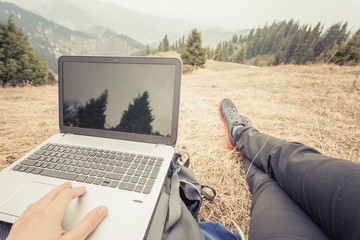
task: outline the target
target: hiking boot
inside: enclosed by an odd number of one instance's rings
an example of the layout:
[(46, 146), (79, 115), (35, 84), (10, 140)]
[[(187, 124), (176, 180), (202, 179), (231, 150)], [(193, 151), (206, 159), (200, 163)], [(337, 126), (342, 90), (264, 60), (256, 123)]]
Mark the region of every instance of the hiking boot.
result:
[(230, 149), (234, 149), (236, 145), (236, 140), (233, 136), (233, 134), (237, 128), (246, 127), (254, 127), (254, 126), (251, 120), (247, 117), (243, 115), (239, 115), (235, 106), (231, 100), (229, 99), (223, 99), (219, 102), (218, 111), (220, 118), (224, 124), (226, 132), (226, 140), (227, 144)]

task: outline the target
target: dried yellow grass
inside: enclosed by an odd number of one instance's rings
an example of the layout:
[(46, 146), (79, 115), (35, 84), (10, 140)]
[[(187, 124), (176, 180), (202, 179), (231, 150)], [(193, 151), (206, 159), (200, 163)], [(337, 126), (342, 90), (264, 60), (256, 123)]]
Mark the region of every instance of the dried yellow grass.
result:
[[(250, 218), (251, 195), (248, 190), (245, 180), (242, 160), (238, 152), (229, 150), (225, 142), (224, 128), (217, 114), (218, 101), (224, 97), (231, 98), (240, 112), (252, 117), (261, 131), (287, 140), (301, 142), (313, 147), (327, 155), (360, 163), (360, 78), (360, 67), (342, 67), (330, 65), (285, 66), (254, 68), (244, 65), (207, 61), (206, 67), (184, 75), (182, 83), (178, 142), (176, 148), (188, 150), (191, 155), (191, 168), (201, 183), (216, 188), (217, 197), (211, 202), (205, 200), (199, 216), (204, 220), (220, 222), (232, 230), (241, 229), (247, 237)], [(4, 168), (50, 136), (58, 132), (58, 103), (56, 86), (42, 86), (44, 87), (0, 88), (0, 169)]]

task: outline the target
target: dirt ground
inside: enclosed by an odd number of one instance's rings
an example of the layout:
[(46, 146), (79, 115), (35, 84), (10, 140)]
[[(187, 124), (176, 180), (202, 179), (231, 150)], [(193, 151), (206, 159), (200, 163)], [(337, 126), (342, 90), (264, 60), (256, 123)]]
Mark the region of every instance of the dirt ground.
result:
[[(360, 67), (342, 67), (330, 65), (284, 66), (258, 68), (245, 65), (208, 61), (205, 68), (199, 69), (192, 73), (183, 75), (181, 94), (181, 101), (178, 142), (176, 148), (188, 150), (191, 155), (191, 167), (201, 183), (215, 188), (218, 196), (211, 202), (204, 200), (200, 215), (204, 220), (221, 222), (232, 230), (241, 229), (247, 237), (250, 218), (251, 195), (244, 179), (243, 164), (239, 153), (228, 149), (225, 142), (224, 128), (217, 114), (218, 101), (225, 97), (232, 99), (240, 112), (252, 117), (261, 131), (290, 141), (302, 142), (315, 148), (327, 155), (360, 163)], [(4, 168), (50, 136), (58, 131), (58, 105), (57, 86), (42, 86), (44, 87), (0, 88), (0, 169)]]

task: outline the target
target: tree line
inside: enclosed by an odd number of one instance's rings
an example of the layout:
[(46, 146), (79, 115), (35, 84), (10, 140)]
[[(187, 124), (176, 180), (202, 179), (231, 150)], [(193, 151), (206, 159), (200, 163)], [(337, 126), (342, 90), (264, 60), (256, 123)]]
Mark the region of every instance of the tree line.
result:
[(0, 81), (3, 87), (8, 85), (12, 86), (29, 84), (34, 85), (50, 84), (55, 82), (55, 77), (49, 70), (47, 64), (43, 64), (39, 56), (35, 54), (34, 50), (30, 46), (29, 41), (20, 28), (17, 27), (14, 23), (11, 14), (7, 21), (7, 22), (0, 21)]
[(264, 64), (268, 65), (291, 64), (302, 64), (320, 62), (333, 63), (341, 65), (354, 65), (360, 63), (360, 28), (351, 38), (347, 27), (347, 23), (338, 23), (334, 24), (324, 31), (324, 26), (320, 22), (313, 28), (307, 25), (301, 25), (297, 22), (293, 20), (288, 21), (274, 22), (273, 24), (251, 30), (247, 36), (239, 36), (235, 35), (228, 41), (221, 42), (217, 45), (216, 49), (211, 51), (209, 57), (218, 61), (230, 61), (239, 63), (243, 63), (247, 62), (255, 65)]
[[(189, 54), (196, 54), (191, 58), (198, 59), (200, 54), (208, 59), (212, 59), (218, 61), (222, 61), (240, 63), (246, 63), (256, 65), (302, 64), (319, 62), (332, 63), (343, 65), (355, 65), (360, 63), (360, 29), (354, 34), (350, 36), (347, 23), (338, 23), (334, 24), (324, 31), (324, 25), (320, 22), (314, 27), (306, 25), (302, 25), (298, 22), (293, 20), (288, 21), (274, 22), (270, 26), (267, 24), (263, 27), (254, 28), (245, 36), (241, 35), (239, 36), (235, 35), (229, 40), (218, 43), (216, 48), (204, 47), (201, 46), (201, 33), (194, 28), (186, 40), (184, 35), (170, 45), (167, 34), (159, 43), (158, 48), (151, 48), (147, 46), (145, 50), (142, 51), (141, 55), (148, 55), (158, 52), (175, 51), (189, 59)], [(194, 45), (199, 49), (203, 49), (192, 53), (189, 49)], [(198, 65), (194, 59), (189, 65)], [(197, 32), (198, 36), (194, 37), (194, 30)]]

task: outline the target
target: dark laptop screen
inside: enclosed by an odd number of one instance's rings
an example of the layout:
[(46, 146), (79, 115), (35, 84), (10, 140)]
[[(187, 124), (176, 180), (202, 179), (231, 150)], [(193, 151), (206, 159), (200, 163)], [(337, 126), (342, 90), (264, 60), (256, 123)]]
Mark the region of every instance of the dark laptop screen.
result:
[(172, 131), (174, 100), (174, 90), (176, 65), (170, 64), (130, 63), (116, 60), (112, 62), (92, 62), (66, 61), (62, 63), (62, 93), (63, 97), (62, 112), (62, 123), (64, 127), (91, 129), (140, 134), (164, 137), (171, 137)]

